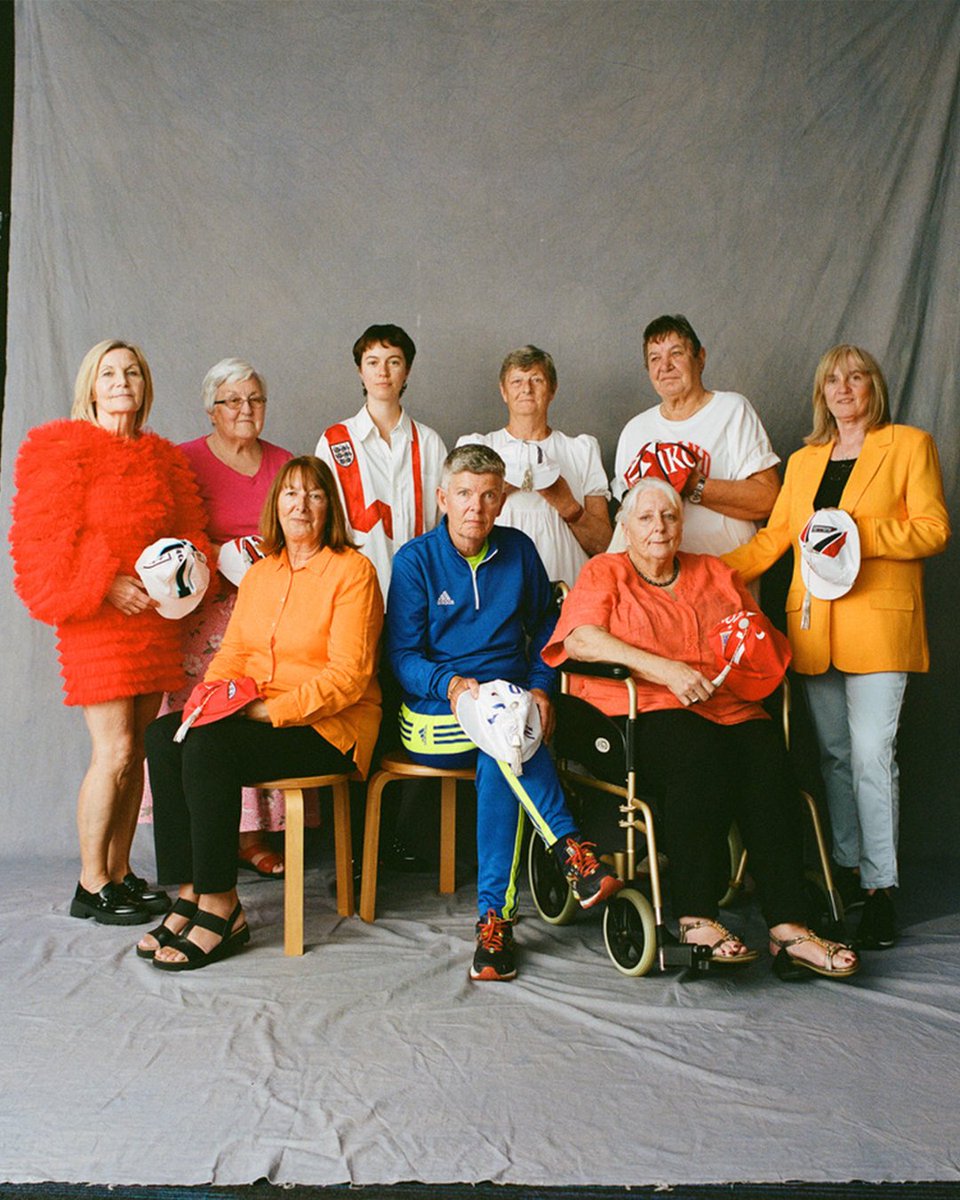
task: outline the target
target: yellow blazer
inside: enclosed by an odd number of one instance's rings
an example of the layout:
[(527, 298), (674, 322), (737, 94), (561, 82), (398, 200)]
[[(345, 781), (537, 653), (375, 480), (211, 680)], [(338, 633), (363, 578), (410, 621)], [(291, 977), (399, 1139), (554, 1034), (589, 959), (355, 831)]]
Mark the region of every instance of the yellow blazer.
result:
[(922, 587), (923, 559), (943, 551), (950, 534), (937, 449), (931, 435), (909, 426), (889, 424), (870, 430), (841, 497), (840, 507), (855, 518), (861, 544), (861, 565), (857, 579), (848, 594), (831, 602), (812, 598), (810, 629), (800, 629), (805, 589), (801, 577), (797, 539), (808, 518), (834, 444), (802, 447), (789, 458), (783, 486), (767, 524), (747, 544), (721, 557), (750, 583), (793, 546), (794, 568), (786, 603), (788, 632), (793, 651), (793, 667), (802, 674), (823, 674), (831, 665), (844, 672), (928, 671), (929, 657)]

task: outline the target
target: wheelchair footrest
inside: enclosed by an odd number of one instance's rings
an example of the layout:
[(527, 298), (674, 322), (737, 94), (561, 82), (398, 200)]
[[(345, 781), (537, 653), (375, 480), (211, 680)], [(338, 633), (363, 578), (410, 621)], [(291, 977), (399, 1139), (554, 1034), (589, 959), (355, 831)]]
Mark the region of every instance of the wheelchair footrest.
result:
[(672, 941), (665, 941), (662, 947), (662, 959), (664, 967), (677, 967), (691, 969), (698, 972), (708, 971), (711, 967), (712, 955), (710, 947), (702, 945), (688, 944), (682, 944)]

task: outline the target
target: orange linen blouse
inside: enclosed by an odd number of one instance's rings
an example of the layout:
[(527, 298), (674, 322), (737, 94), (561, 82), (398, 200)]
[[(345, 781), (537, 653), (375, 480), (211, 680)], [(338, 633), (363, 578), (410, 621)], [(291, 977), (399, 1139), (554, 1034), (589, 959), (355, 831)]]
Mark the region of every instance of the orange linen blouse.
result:
[[(664, 590), (642, 583), (626, 552), (601, 554), (589, 560), (565, 600), (556, 629), (541, 655), (550, 666), (560, 667), (569, 657), (562, 642), (573, 630), (581, 626), (598, 626), (626, 643), (664, 658), (685, 662), (712, 680), (720, 669), (707, 638), (717, 621), (739, 610), (756, 610), (756, 603), (732, 570), (714, 556), (679, 553), (681, 569), (672, 597)], [(690, 711), (723, 726), (768, 717), (760, 703), (741, 700), (722, 685), (711, 698), (692, 707)], [(570, 694), (582, 697), (608, 715), (625, 715), (628, 711), (627, 691), (620, 682), (585, 676), (571, 677)], [(680, 700), (665, 686), (636, 678), (639, 712), (684, 708)]]
[(375, 570), (368, 560), (351, 548), (336, 552), (324, 547), (302, 567), (293, 571), (285, 550), (255, 564), (241, 582), (236, 603), (220, 648), (207, 669), (206, 681), (250, 676), (258, 682), (274, 727), (310, 725), (342, 753), (350, 754), (364, 777), (368, 770), (381, 719), (381, 692), (375, 675), (384, 608)]

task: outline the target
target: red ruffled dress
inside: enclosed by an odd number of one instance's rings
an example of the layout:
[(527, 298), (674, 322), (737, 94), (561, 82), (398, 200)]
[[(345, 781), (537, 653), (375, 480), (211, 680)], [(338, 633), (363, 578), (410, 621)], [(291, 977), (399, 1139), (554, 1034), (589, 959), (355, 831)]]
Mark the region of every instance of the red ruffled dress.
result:
[(90, 705), (122, 697), (174, 690), (184, 684), (180, 622), (160, 617), (154, 610), (127, 616), (104, 598), (118, 572), (136, 577), (134, 563), (143, 549), (161, 536), (187, 538), (209, 557), (210, 547), (204, 532), (206, 520), (195, 478), (183, 453), (172, 443), (148, 431), (131, 438), (115, 435), (87, 421), (59, 420), (31, 430), (20, 449), (15, 466), (15, 495), (10, 535), (17, 592), (33, 617), (57, 627), (59, 655), (67, 705)]

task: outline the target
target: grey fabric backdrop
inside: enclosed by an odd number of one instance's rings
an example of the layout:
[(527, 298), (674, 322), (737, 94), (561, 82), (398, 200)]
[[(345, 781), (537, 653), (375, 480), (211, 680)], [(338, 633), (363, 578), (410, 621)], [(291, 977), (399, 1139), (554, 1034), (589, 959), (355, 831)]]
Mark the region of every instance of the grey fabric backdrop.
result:
[[(897, 418), (930, 429), (939, 439), (954, 516), (957, 496), (958, 258), (960, 203), (957, 157), (960, 8), (953, 0), (859, 3), (639, 3), (611, 0), (284, 2), (21, 0), (16, 10), (17, 64), (8, 385), (3, 435), (2, 511), (9, 510), (12, 456), (29, 426), (65, 414), (79, 357), (99, 338), (118, 334), (143, 344), (157, 380), (153, 427), (178, 441), (204, 431), (198, 384), (213, 361), (236, 352), (262, 367), (272, 388), (266, 436), (299, 451), (311, 450), (324, 423), (354, 411), (361, 400), (348, 349), (370, 321), (400, 322), (419, 344), (408, 405), (447, 438), (502, 421), (495, 373), (505, 351), (530, 340), (552, 351), (561, 374), (555, 424), (600, 436), (608, 466), (623, 422), (654, 399), (640, 367), (640, 328), (661, 311), (686, 311), (708, 345), (707, 384), (742, 390), (754, 401), (784, 457), (808, 430), (810, 378), (821, 351), (838, 340), (861, 342), (875, 352), (889, 375)], [(4, 559), (0, 595), (6, 647), (0, 803), (3, 854), (71, 854), (74, 796), (88, 750), (80, 713), (62, 708), (51, 630), (31, 622), (13, 595)], [(907, 852), (960, 852), (955, 551), (927, 572), (935, 673), (912, 684), (902, 728)]]

